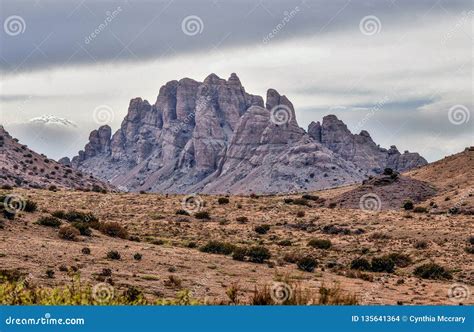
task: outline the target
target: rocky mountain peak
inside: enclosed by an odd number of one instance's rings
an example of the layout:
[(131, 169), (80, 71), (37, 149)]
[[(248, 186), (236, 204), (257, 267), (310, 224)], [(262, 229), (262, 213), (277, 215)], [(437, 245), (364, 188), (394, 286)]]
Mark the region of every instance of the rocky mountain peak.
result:
[(92, 132), (88, 143), (71, 162), (74, 167), (92, 172), (99, 177), (110, 181), (115, 185), (134, 190), (156, 191), (173, 193), (202, 192), (222, 193), (277, 192), (320, 189), (363, 180), (368, 175), (378, 173), (386, 167), (402, 170), (426, 163), (418, 154), (401, 154), (397, 151), (381, 149), (372, 140), (366, 131), (353, 135), (344, 123), (333, 115), (325, 116), (321, 122), (311, 122), (307, 133), (298, 126), (294, 106), (288, 98), (274, 89), (268, 89), (265, 104), (262, 97), (246, 93), (236, 73), (232, 73), (227, 81), (212, 73), (201, 82), (188, 78), (168, 82), (160, 88), (156, 103), (152, 105), (141, 98), (135, 98), (130, 101), (128, 112), (119, 130), (112, 135), (110, 127), (104, 126)]

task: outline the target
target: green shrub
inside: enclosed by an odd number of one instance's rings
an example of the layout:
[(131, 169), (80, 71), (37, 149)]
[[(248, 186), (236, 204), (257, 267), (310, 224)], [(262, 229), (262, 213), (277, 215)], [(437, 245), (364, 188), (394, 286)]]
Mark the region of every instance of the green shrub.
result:
[(444, 279), (448, 280), (452, 279), (452, 274), (448, 270), (441, 266), (437, 264), (433, 263), (429, 263), (417, 267), (414, 271), (414, 275), (421, 278), (425, 279), (444, 280)]
[(270, 226), (268, 225), (258, 225), (260, 226), (256, 226), (254, 229), (255, 232), (262, 235), (267, 233), (270, 229)]
[(319, 196), (307, 194), (303, 194), (305, 195), (302, 195), (302, 199), (315, 201), (319, 200)]
[(387, 257), (393, 261), (396, 266), (401, 267), (405, 267), (409, 266), (412, 262), (411, 258), (407, 255), (400, 253), (392, 253), (387, 256)]
[(262, 246), (253, 246), (248, 249), (246, 254), (251, 262), (258, 263), (262, 263), (266, 260), (268, 260), (271, 256), (270, 251), (266, 248)]
[(229, 243), (212, 240), (211, 240), (200, 249), (201, 252), (210, 253), (216, 254), (229, 255), (234, 251), (235, 247), (235, 246)]
[(405, 200), (403, 203), (402, 207), (406, 210), (412, 210), (414, 207), (414, 205), (412, 201), (410, 200)]
[(60, 227), (61, 223), (62, 222), (58, 219), (54, 217), (45, 216), (38, 219), (37, 224), (44, 226), (57, 228)]
[(209, 212), (207, 211), (199, 211), (195, 213), (194, 216), (196, 219), (207, 220), (211, 219), (210, 216)]
[(24, 211), (30, 213), (32, 213), (36, 211), (37, 209), (37, 203), (31, 200), (27, 199), (25, 202)]
[(190, 215), (188, 211), (187, 213), (187, 211), (182, 209), (178, 209), (175, 213), (177, 215), (184, 215), (188, 216)]
[(219, 197), (218, 200), (218, 204), (222, 205), (227, 204), (229, 203), (229, 199), (226, 197)]
[(418, 213), (427, 213), (428, 211), (426, 207), (419, 206), (415, 206), (417, 207), (414, 207), (413, 212)]
[(128, 239), (128, 232), (120, 223), (116, 222), (108, 222), (102, 224), (99, 229), (102, 233), (111, 237), (116, 237), (124, 239)]
[(121, 256), (119, 252), (115, 250), (112, 250), (108, 252), (106, 257), (111, 260), (120, 260), (121, 258)]
[(329, 249), (332, 245), (331, 241), (326, 239), (320, 239), (312, 238), (308, 243), (308, 245), (314, 248), (323, 249)]
[(299, 198), (293, 200), (293, 204), (295, 205), (310, 206), (310, 204), (307, 199)]
[(74, 241), (80, 234), (80, 232), (75, 228), (72, 226), (68, 225), (60, 228), (58, 233), (59, 237), (65, 240)]
[(61, 219), (67, 219), (65, 218), (66, 212), (61, 210), (58, 210), (53, 212), (50, 214), (54, 217)]
[(240, 261), (244, 261), (247, 255), (247, 249), (242, 247), (236, 247), (233, 252), (232, 257), (235, 260)]
[(308, 272), (313, 272), (316, 267), (317, 267), (318, 263), (316, 259), (310, 256), (304, 256), (297, 261), (297, 266), (300, 270)]
[(72, 210), (67, 212), (61, 211), (57, 211), (53, 212), (53, 216), (57, 217), (58, 218), (66, 220), (70, 222), (85, 222), (90, 223), (97, 222), (98, 218), (91, 213), (88, 213)]
[(83, 222), (75, 222), (71, 224), (74, 227), (78, 230), (79, 230), (80, 234), (84, 236), (90, 236), (92, 235), (92, 231), (91, 230), (87, 224)]
[(367, 271), (371, 270), (371, 265), (367, 259), (363, 258), (357, 258), (353, 260), (352, 260), (350, 268), (354, 270)]
[(239, 223), (243, 224), (248, 223), (249, 219), (247, 217), (243, 216), (240, 217), (238, 217), (237, 216), (236, 221)]
[(392, 259), (387, 256), (383, 256), (381, 257), (374, 257), (371, 262), (371, 271), (376, 272), (383, 272), (392, 273), (394, 272), (395, 264)]

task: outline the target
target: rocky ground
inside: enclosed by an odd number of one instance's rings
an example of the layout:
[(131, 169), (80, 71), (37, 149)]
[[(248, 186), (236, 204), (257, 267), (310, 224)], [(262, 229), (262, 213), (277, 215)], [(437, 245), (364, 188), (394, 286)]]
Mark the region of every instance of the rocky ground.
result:
[[(183, 205), (183, 196), (168, 196), (152, 194), (125, 194), (14, 189), (0, 191), (5, 195), (15, 195), (37, 202), (38, 208), (34, 213), (21, 212), (12, 220), (3, 220), (0, 232), (0, 269), (4, 274), (16, 269), (27, 276), (29, 284), (50, 287), (69, 284), (71, 269), (80, 273), (81, 280), (94, 285), (104, 281), (111, 283), (117, 291), (133, 286), (138, 287), (148, 297), (174, 297), (182, 289), (189, 289), (194, 297), (216, 303), (229, 301), (229, 289), (237, 290), (239, 303), (250, 303), (256, 287), (271, 286), (280, 281), (309, 290), (317, 290), (322, 284), (342, 289), (345, 293), (355, 295), (359, 304), (441, 304), (474, 303), (464, 292), (474, 285), (472, 246), (468, 241), (472, 231), (473, 216), (421, 213), (399, 210), (375, 212), (351, 209), (319, 207), (314, 196), (302, 196), (228, 197), (229, 202), (216, 196), (199, 196)], [(36, 224), (40, 217), (49, 216), (57, 210), (75, 210), (93, 213), (102, 222), (117, 222), (124, 226), (132, 240), (110, 237), (95, 229), (90, 236), (79, 236), (73, 241), (61, 239), (56, 228)], [(199, 250), (211, 240), (226, 242), (241, 247), (264, 246), (272, 255), (262, 263), (234, 260), (231, 255), (222, 255), (204, 252)], [(369, 262), (374, 258), (395, 253), (408, 255), (408, 261), (402, 260), (393, 272), (376, 272), (351, 269), (351, 263), (358, 258), (366, 258)], [(415, 268), (431, 262), (438, 264), (451, 273), (452, 279), (424, 279), (414, 275)], [(310, 255), (317, 261), (317, 267), (311, 272), (300, 270), (294, 261)], [(209, 220), (175, 213), (183, 209), (192, 210), (200, 206), (201, 211), (209, 212)], [(312, 194), (328, 200), (353, 188), (347, 187)], [(311, 239), (330, 239), (330, 249), (323, 244), (318, 249), (307, 244)], [(118, 260), (107, 259), (107, 253), (115, 249), (122, 257)], [(264, 225), (269, 226), (266, 232), (256, 228)], [(90, 254), (83, 254), (83, 248), (90, 248)], [(142, 255), (140, 261), (133, 257), (138, 253)], [(459, 293), (453, 297), (452, 289)]]

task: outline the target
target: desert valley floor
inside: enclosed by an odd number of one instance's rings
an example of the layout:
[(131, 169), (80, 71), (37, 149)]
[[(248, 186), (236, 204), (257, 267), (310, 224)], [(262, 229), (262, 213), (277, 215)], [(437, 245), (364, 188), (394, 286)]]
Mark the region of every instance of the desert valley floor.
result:
[[(141, 290), (147, 298), (174, 298), (180, 290), (187, 289), (194, 298), (211, 303), (229, 303), (229, 289), (234, 291), (233, 301), (240, 303), (251, 303), (256, 288), (270, 287), (276, 282), (284, 282), (304, 290), (317, 292), (321, 285), (339, 289), (346, 294), (353, 295), (360, 304), (474, 304), (473, 296), (463, 296), (460, 300), (450, 292), (459, 285), (465, 291), (474, 285), (472, 173), (474, 150), (467, 150), (404, 175), (427, 182), (438, 190), (433, 197), (416, 205), (420, 209), (406, 211), (401, 208), (389, 210), (371, 211), (320, 204), (355, 188), (351, 186), (302, 195), (255, 196), (216, 196), (200, 195), (201, 212), (208, 212), (209, 218), (200, 219), (182, 212), (184, 196), (143, 193), (104, 193), (63, 190), (20, 189), (0, 190), (0, 195), (17, 195), (36, 202), (38, 207), (34, 213), (21, 212), (12, 220), (2, 220), (0, 230), (0, 269), (4, 275), (16, 270), (28, 277), (30, 284), (43, 287), (54, 287), (69, 284), (71, 269), (80, 275), (81, 281), (92, 285), (105, 281), (113, 284), (117, 291), (133, 286)], [(124, 226), (131, 238), (110, 237), (95, 229), (90, 236), (79, 236), (72, 242), (58, 237), (58, 228), (39, 225), (38, 220), (59, 210), (90, 212), (101, 222), (117, 222)], [(210, 253), (202, 250), (211, 239), (240, 247), (264, 246), (272, 255), (262, 263), (233, 259), (232, 255)], [(391, 254), (396, 263), (393, 273), (350, 268), (357, 258), (385, 257)], [(448, 270), (451, 278), (425, 279), (414, 274), (414, 269), (428, 263), (436, 263)], [(318, 264), (313, 272), (308, 272), (298, 268), (297, 259), (307, 256), (313, 257)], [(114, 250), (120, 254), (120, 259), (107, 259), (107, 253)], [(445, 213), (452, 205), (466, 213)], [(330, 247), (323, 241), (313, 241), (313, 245), (307, 245), (311, 239), (330, 240)], [(85, 254), (83, 248), (90, 248), (90, 254)], [(390, 197), (382, 197), (382, 203)]]

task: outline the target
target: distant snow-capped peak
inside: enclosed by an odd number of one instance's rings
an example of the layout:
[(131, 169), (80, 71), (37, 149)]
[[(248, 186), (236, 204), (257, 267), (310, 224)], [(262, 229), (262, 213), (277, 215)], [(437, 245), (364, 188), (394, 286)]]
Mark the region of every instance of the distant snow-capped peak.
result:
[(67, 119), (51, 115), (41, 115), (43, 116), (33, 118), (29, 120), (29, 122), (34, 124), (53, 125), (60, 126), (77, 128), (77, 125), (73, 122)]

